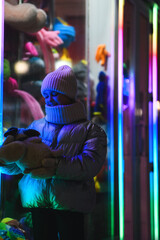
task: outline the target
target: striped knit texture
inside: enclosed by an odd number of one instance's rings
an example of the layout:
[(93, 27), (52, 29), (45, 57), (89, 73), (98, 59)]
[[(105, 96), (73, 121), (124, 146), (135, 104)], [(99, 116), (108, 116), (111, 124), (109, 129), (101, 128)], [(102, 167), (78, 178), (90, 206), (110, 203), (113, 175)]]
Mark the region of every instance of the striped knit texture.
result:
[(45, 107), (46, 115), (45, 119), (49, 122), (56, 124), (68, 124), (85, 119), (86, 119), (86, 113), (83, 105), (81, 102), (77, 102), (70, 105), (60, 105), (52, 107), (46, 105)]
[(42, 83), (41, 90), (42, 95), (44, 96), (44, 91), (47, 90), (51, 90), (62, 93), (72, 99), (74, 99), (76, 98), (77, 88), (77, 82), (74, 73), (70, 67), (66, 65), (63, 65), (53, 72), (49, 73), (44, 79)]

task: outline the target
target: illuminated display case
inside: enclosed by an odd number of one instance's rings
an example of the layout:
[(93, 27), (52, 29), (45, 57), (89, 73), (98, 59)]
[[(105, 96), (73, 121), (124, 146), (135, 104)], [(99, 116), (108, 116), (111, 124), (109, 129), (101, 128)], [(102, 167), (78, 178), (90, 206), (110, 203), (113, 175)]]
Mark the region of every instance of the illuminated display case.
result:
[[(159, 239), (159, 165), (160, 133), (159, 129), (160, 95), (160, 50), (159, 1), (143, 0), (62, 0), (16, 1), (2, 0), (0, 33), (1, 39), (1, 47), (0, 65), (1, 69), (0, 102), (0, 145), (4, 140), (3, 133), (11, 127), (27, 128), (32, 121), (44, 117), (45, 113), (45, 103), (40, 91), (42, 81), (45, 75), (64, 64), (69, 65), (75, 73), (77, 80), (78, 92), (77, 97), (84, 105), (88, 119), (101, 126), (107, 134), (107, 154), (105, 163), (98, 175), (94, 177), (97, 199), (96, 206), (93, 212), (86, 217), (86, 240), (131, 239)], [(18, 188), (18, 183), (23, 174), (14, 176), (1, 174), (1, 219), (8, 217), (19, 220), (28, 214), (28, 210), (22, 208)], [(42, 27), (37, 27), (35, 22), (23, 19), (23, 11), (16, 10), (17, 6), (27, 2), (37, 9), (43, 9), (46, 15), (46, 20)], [(17, 11), (16, 20), (12, 13), (12, 8)]]

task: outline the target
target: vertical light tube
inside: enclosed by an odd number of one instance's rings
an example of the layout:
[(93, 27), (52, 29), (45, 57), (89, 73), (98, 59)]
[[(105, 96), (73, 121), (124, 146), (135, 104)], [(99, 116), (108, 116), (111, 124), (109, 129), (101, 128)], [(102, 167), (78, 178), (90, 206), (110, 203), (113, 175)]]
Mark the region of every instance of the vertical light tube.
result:
[(152, 71), (153, 91), (153, 171), (155, 172), (153, 172), (154, 196), (154, 236), (156, 240), (159, 239), (159, 185), (158, 180), (159, 182), (158, 169), (158, 118), (157, 99), (157, 83), (158, 79), (157, 72), (157, 48), (158, 28), (158, 6), (159, 5), (155, 4), (153, 6), (153, 36), (152, 55), (153, 53), (152, 60)]
[[(110, 208), (111, 207), (110, 211), (111, 215), (110, 222), (111, 220), (111, 236), (113, 239), (114, 235), (114, 75), (112, 75), (110, 79), (110, 112), (109, 110), (110, 117), (108, 133), (111, 140), (110, 142), (109, 140), (109, 146), (108, 159), (110, 166), (110, 182), (109, 180), (110, 186), (110, 190), (111, 204)], [(114, 62), (113, 65), (114, 67)]]
[[(115, 38), (114, 40), (115, 34), (115, 22), (116, 16), (115, 18), (116, 6), (116, 2), (115, 0), (113, 1), (107, 0), (108, 2), (112, 2), (110, 6), (112, 6), (110, 10), (108, 11), (112, 11), (112, 21), (111, 19), (112, 24), (111, 28), (110, 37), (111, 44), (110, 49), (111, 56), (112, 56), (109, 61), (110, 61), (110, 65), (108, 74), (109, 76), (109, 90), (110, 88), (109, 94), (110, 98), (109, 99), (109, 105), (107, 111), (107, 115), (109, 115), (109, 120), (107, 123), (107, 133), (109, 141), (108, 140), (107, 157), (109, 170), (108, 173), (108, 188), (110, 191), (110, 215), (108, 219), (109, 219), (111, 228), (110, 227), (111, 233), (111, 239), (114, 238), (114, 213), (115, 193), (114, 186), (115, 188), (114, 181), (114, 144), (114, 95), (114, 79), (115, 57), (114, 59), (115, 53), (115, 46), (114, 48), (115, 42)], [(108, 100), (107, 103), (108, 105)]]
[(124, 0), (119, 0), (118, 13), (118, 174), (119, 194), (119, 234), (120, 240), (124, 239), (124, 162), (123, 155), (124, 157), (123, 150), (123, 26), (124, 6)]
[(90, 48), (89, 43), (90, 39), (89, 34), (90, 36), (89, 32), (90, 24), (90, 0), (86, 0), (85, 3), (85, 17), (86, 15), (85, 22), (85, 59), (86, 59), (88, 63), (87, 65), (88, 65), (87, 77), (86, 81), (87, 79), (87, 118), (90, 119), (90, 90), (91, 92), (90, 85), (90, 79), (89, 75), (90, 69)]
[(3, 69), (4, 53), (4, 0), (2, 0), (0, 6), (0, 72), (1, 70), (0, 75), (0, 145), (2, 145), (3, 139)]
[[(152, 129), (153, 123), (153, 104), (151, 99), (150, 99), (148, 107), (149, 107), (149, 163), (152, 164), (153, 164), (153, 133)], [(153, 181), (153, 172), (151, 171), (149, 175), (150, 189), (150, 214), (151, 232), (151, 239), (154, 239), (154, 199), (153, 192), (154, 188)], [(150, 33), (149, 40), (149, 75), (148, 86), (148, 90), (150, 97), (152, 94), (152, 36)], [(154, 22), (152, 20), (153, 13), (152, 15), (152, 10), (150, 10), (149, 15), (149, 19), (150, 23)]]
[[(0, 146), (2, 145), (3, 139), (3, 69), (4, 53), (4, 0), (2, 0), (0, 6)], [(1, 172), (0, 175), (0, 208), (2, 208), (1, 185)]]

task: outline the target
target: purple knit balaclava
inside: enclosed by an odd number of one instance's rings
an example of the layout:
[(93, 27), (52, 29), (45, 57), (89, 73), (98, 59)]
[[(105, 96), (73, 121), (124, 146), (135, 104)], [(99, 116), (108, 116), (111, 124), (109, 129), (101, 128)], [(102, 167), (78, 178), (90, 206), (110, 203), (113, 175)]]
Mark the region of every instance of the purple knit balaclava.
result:
[(52, 90), (63, 94), (67, 96), (71, 99), (75, 99), (76, 98), (77, 88), (77, 82), (74, 73), (70, 67), (66, 65), (63, 65), (53, 72), (47, 74), (42, 83), (41, 90), (42, 95), (44, 96), (45, 89), (46, 90)]

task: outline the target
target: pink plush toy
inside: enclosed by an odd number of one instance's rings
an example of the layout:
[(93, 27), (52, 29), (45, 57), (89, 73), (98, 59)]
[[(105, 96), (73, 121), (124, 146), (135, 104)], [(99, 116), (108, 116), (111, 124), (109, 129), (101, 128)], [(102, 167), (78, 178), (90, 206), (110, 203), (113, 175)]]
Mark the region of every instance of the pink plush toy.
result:
[(28, 42), (24, 44), (26, 45), (24, 47), (25, 51), (25, 55), (30, 56), (38, 56), (38, 52), (36, 48), (35, 47), (32, 42)]
[[(4, 135), (6, 139), (0, 149), (0, 162), (2, 166), (7, 165), (12, 163), (16, 163), (20, 169), (24, 172), (28, 172), (29, 173), (31, 171), (42, 167), (42, 160), (48, 158), (53, 158), (53, 154), (54, 150), (50, 150), (52, 149), (41, 141), (43, 140), (39, 137), (40, 133), (35, 130), (29, 129), (28, 130), (20, 129), (13, 127), (7, 131)], [(55, 168), (57, 164), (57, 158), (54, 158), (53, 163), (55, 159)]]
[(59, 45), (63, 44), (63, 43), (62, 39), (58, 36), (59, 32), (60, 31), (48, 31), (43, 28), (41, 30), (34, 34), (35, 35), (36, 35), (38, 41), (41, 47), (44, 59), (45, 64), (46, 74), (55, 70), (54, 65), (54, 57), (52, 52), (52, 48), (54, 47), (58, 47)]
[(32, 95), (25, 91), (17, 89), (19, 88), (19, 87), (16, 79), (9, 77), (4, 83), (4, 93), (9, 96), (13, 97), (13, 104), (15, 99), (19, 97), (20, 97), (21, 103), (22, 104), (21, 111), (22, 118), (23, 114), (24, 114), (25, 117), (27, 112), (27, 118), (23, 117), (22, 121), (27, 125), (29, 125), (31, 121), (39, 119), (44, 117), (44, 114), (41, 107), (39, 103)]

